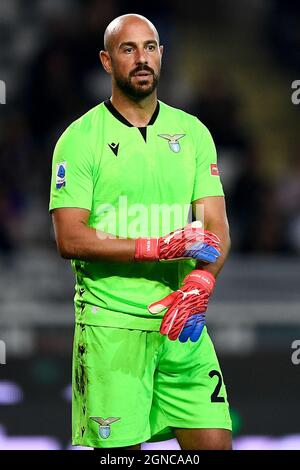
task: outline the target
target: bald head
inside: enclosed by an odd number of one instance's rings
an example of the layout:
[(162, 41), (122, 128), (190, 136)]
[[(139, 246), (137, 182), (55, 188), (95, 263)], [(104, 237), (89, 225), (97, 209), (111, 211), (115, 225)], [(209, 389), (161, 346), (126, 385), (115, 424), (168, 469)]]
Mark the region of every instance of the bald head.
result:
[(149, 28), (155, 36), (158, 44), (159, 44), (159, 36), (157, 31), (155, 27), (148, 19), (143, 16), (136, 14), (127, 14), (118, 17), (113, 20), (107, 27), (104, 34), (104, 49), (110, 53), (114, 50), (113, 49), (117, 42), (117, 39), (121, 31), (125, 29), (133, 29), (137, 26), (143, 24)]
[(159, 45), (159, 38), (157, 30), (151, 22), (145, 17), (135, 14), (128, 14), (116, 18), (107, 26), (104, 37), (104, 44), (105, 50), (100, 51), (100, 58), (102, 65), (107, 73), (111, 75), (112, 79), (112, 95), (125, 95), (136, 101), (142, 100), (150, 95), (155, 96), (157, 86), (160, 74), (163, 46)]

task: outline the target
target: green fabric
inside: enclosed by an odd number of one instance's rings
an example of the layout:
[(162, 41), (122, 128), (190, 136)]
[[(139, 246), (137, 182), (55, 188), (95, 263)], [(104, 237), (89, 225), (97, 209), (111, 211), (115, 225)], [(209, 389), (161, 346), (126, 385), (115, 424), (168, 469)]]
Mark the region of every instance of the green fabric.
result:
[[(215, 146), (208, 130), (197, 118), (160, 102), (160, 109), (157, 118), (153, 124), (147, 126), (147, 137), (146, 142), (138, 128), (128, 126), (119, 120), (101, 103), (70, 125), (59, 139), (54, 151), (51, 188), (50, 208), (75, 207), (90, 210), (89, 226), (114, 235), (135, 238), (142, 236), (161, 236), (187, 224), (191, 201), (207, 196), (222, 196), (223, 192), (219, 177), (211, 174), (210, 166), (216, 162)], [(146, 308), (149, 304), (177, 289), (185, 276), (195, 267), (195, 262), (191, 260), (151, 263), (115, 263), (104, 261), (87, 262), (73, 259), (72, 264), (76, 277), (76, 289), (75, 300), (77, 321), (85, 324), (158, 330), (163, 313), (153, 318)], [(183, 134), (174, 144), (166, 139), (166, 135)], [(61, 178), (58, 174), (63, 167), (65, 173)]]
[[(170, 341), (167, 337), (155, 332), (91, 326), (76, 324), (73, 358), (72, 441), (73, 445), (80, 445), (100, 448), (129, 446), (148, 441), (166, 440), (175, 437), (171, 428), (219, 428), (231, 430), (231, 423), (225, 385), (222, 378), (220, 390), (216, 394), (216, 388), (219, 380), (215, 373), (221, 374), (219, 363), (211, 340), (205, 327), (198, 343)], [(104, 431), (91, 417), (104, 419), (111, 418), (119, 418), (106, 429), (110, 435), (106, 438), (99, 433)], [(222, 401), (212, 401), (212, 395), (217, 395)]]

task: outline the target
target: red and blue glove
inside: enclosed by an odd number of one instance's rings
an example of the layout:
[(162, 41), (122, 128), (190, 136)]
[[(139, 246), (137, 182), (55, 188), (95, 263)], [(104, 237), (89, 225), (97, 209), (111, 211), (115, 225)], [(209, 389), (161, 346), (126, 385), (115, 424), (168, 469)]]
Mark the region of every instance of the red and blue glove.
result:
[(176, 291), (168, 295), (162, 299), (149, 305), (148, 310), (153, 314), (159, 313), (168, 308), (163, 318), (160, 330), (161, 334), (168, 336), (170, 340), (176, 340), (178, 337), (180, 342), (185, 342), (189, 339), (194, 342), (199, 339), (205, 324), (205, 313), (207, 309), (209, 298), (213, 291), (215, 283), (215, 277), (208, 271), (195, 269), (190, 274), (185, 277), (182, 287)]
[(182, 228), (178, 229), (163, 237), (157, 238), (140, 238), (136, 239), (135, 256), (135, 261), (147, 261), (174, 260), (190, 258), (210, 263), (214, 263), (220, 255), (219, 246), (220, 240), (216, 235), (209, 231), (203, 230), (201, 222), (195, 221)]

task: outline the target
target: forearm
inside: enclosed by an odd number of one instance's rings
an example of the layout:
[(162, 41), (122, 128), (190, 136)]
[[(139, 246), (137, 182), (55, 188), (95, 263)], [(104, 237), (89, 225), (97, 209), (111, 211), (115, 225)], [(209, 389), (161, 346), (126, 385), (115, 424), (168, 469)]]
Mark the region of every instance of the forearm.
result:
[(102, 232), (98, 232), (94, 229), (83, 224), (82, 227), (78, 228), (74, 231), (70, 232), (60, 233), (59, 238), (56, 234), (56, 239), (59, 252), (63, 258), (72, 259), (78, 259), (90, 261), (101, 260), (108, 260), (114, 262), (130, 262), (134, 261), (135, 249), (135, 239), (118, 238)]
[(223, 223), (221, 224), (213, 223), (204, 227), (205, 229), (210, 231), (217, 235), (220, 239), (220, 250), (221, 254), (215, 263), (209, 264), (204, 264), (200, 262), (197, 262), (197, 269), (204, 269), (209, 272), (213, 274), (215, 278), (216, 278), (222, 269), (225, 262), (228, 256), (230, 249), (231, 244), (228, 225)]
[[(203, 231), (201, 224), (189, 224), (185, 227), (176, 230), (160, 238), (142, 237), (132, 239), (118, 236), (100, 231), (89, 226), (90, 211), (86, 209), (76, 208), (57, 208), (52, 213), (52, 217), (58, 251), (63, 258), (86, 260), (90, 261), (105, 260), (112, 262), (128, 262), (139, 261), (148, 262), (171, 259), (181, 259), (186, 256), (190, 257), (187, 247), (192, 247), (199, 238)], [(211, 256), (207, 260), (207, 255), (201, 252), (201, 246), (197, 256), (192, 255), (193, 257), (211, 261)], [(206, 242), (211, 243), (213, 239), (208, 238)]]

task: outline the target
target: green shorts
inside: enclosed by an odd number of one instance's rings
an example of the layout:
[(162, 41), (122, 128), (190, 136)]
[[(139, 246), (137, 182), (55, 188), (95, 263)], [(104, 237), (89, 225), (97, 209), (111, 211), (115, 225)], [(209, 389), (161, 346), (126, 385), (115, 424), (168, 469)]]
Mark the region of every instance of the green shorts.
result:
[(75, 330), (73, 357), (72, 441), (73, 445), (80, 445), (101, 448), (123, 447), (145, 442), (170, 439), (175, 437), (172, 428), (221, 428), (231, 430), (231, 422), (225, 386), (212, 342), (205, 327), (199, 341), (182, 343), (170, 340), (156, 331), (133, 330), (77, 324)]

